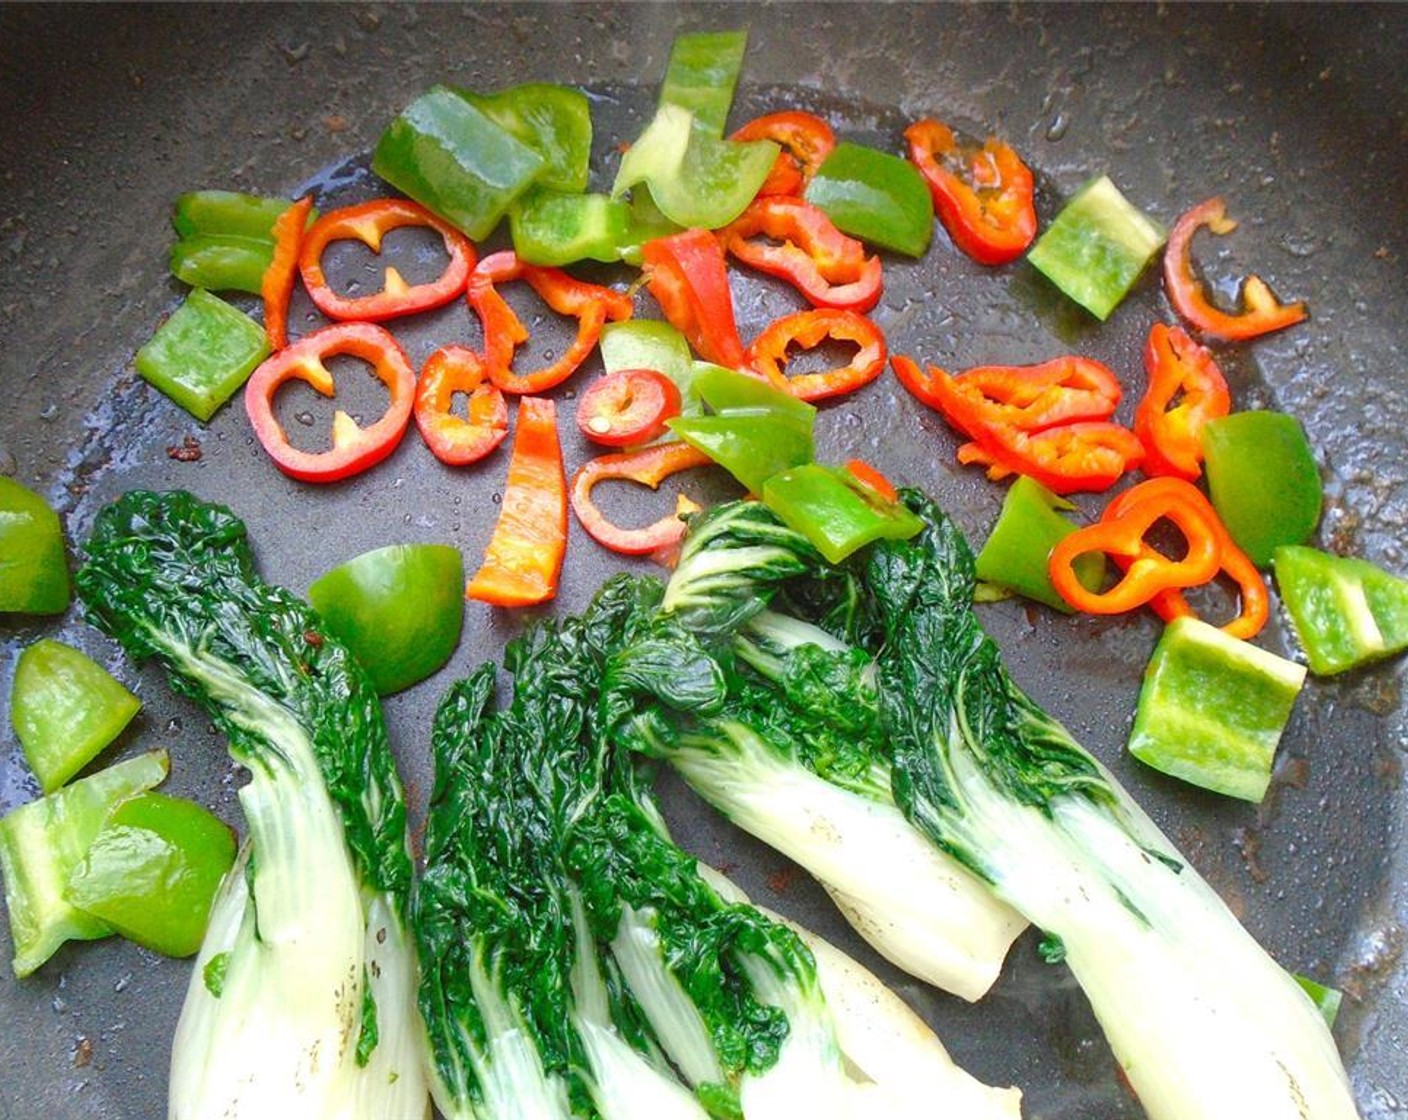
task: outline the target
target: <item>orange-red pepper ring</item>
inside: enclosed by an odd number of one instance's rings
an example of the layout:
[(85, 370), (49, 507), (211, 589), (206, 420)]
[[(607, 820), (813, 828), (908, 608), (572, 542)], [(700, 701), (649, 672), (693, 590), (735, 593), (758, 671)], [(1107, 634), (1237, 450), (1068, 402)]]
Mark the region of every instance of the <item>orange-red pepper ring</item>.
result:
[(677, 497), (676, 511), (645, 527), (634, 529), (623, 528), (611, 522), (592, 500), (592, 489), (604, 480), (635, 481), (656, 490), (664, 479), (677, 472), (710, 464), (714, 461), (702, 452), (681, 442), (654, 445), (635, 452), (606, 454), (587, 461), (573, 476), (570, 491), (571, 507), (586, 532), (606, 548), (627, 555), (644, 555), (664, 551), (682, 539), (686, 526), (679, 514), (699, 508), (682, 494)]
[(771, 140), (779, 144), (781, 150), (767, 179), (757, 193), (761, 196), (783, 195), (799, 196), (836, 144), (834, 131), (826, 121), (815, 115), (801, 110), (788, 110), (765, 115), (748, 122), (729, 137), (736, 141)]
[[(799, 312), (776, 319), (752, 342), (745, 356), (748, 366), (778, 388), (803, 400), (814, 401), (847, 393), (877, 379), (886, 364), (887, 349), (883, 333), (871, 320), (853, 311), (822, 308)], [(793, 347), (811, 351), (826, 340), (855, 344), (857, 351), (846, 365), (826, 370), (789, 376), (785, 372)]]
[[(427, 359), (417, 383), (414, 404), (415, 421), (425, 441), (437, 458), (448, 465), (459, 466), (476, 462), (497, 448), (506, 436), (508, 425), (507, 406), (502, 392), (486, 379), (483, 361), (477, 353), (463, 346), (448, 345), (437, 350)], [(467, 394), (466, 415), (462, 416), (453, 411), (455, 393)]]
[[(1118, 515), (1074, 531), (1057, 544), (1049, 559), (1049, 571), (1057, 591), (1075, 609), (1096, 614), (1119, 614), (1145, 604), (1161, 591), (1208, 583), (1221, 568), (1221, 552), (1215, 526), (1198, 504), (1181, 495), (1164, 491), (1137, 493), (1149, 483), (1142, 483), (1123, 495), (1124, 503)], [(1077, 558), (1091, 552), (1106, 553), (1126, 568), (1118, 581), (1108, 590), (1092, 593), (1081, 584), (1073, 567)], [(1187, 554), (1175, 561), (1153, 548), (1146, 539), (1149, 530), (1160, 521), (1172, 522), (1187, 540)]]
[[(477, 256), (465, 235), (420, 205), (407, 199), (386, 198), (336, 210), (324, 215), (305, 233), (299, 255), (299, 269), (305, 286), (316, 307), (331, 319), (346, 321), (380, 321), (445, 306), (463, 293)], [(409, 225), (430, 228), (442, 236), (448, 259), (441, 276), (427, 283), (410, 285), (393, 266), (386, 266), (384, 288), (370, 295), (354, 297), (338, 294), (329, 286), (322, 267), (322, 256), (328, 245), (337, 240), (357, 240), (379, 254), (384, 234)]]

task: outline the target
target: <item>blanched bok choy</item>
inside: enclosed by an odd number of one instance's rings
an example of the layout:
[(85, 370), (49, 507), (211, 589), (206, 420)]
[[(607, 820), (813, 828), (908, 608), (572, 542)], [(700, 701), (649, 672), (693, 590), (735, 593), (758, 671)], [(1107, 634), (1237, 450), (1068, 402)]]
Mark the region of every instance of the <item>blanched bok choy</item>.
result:
[(237, 863), (222, 885), (186, 997), (173, 1047), (169, 1114), (175, 1120), (420, 1118), (428, 1113), (423, 1033), (415, 1007), (417, 967), (406, 918), (411, 881), (404, 802), (376, 695), (348, 652), (322, 632), (320, 619), (304, 602), (256, 576), (243, 524), (227, 510), (182, 493), (131, 492), (99, 513), (77, 581), (88, 617), (138, 659), (155, 658), (165, 666), (173, 689), (201, 705), (228, 738), (230, 756), (250, 772), (239, 793), (249, 832)]

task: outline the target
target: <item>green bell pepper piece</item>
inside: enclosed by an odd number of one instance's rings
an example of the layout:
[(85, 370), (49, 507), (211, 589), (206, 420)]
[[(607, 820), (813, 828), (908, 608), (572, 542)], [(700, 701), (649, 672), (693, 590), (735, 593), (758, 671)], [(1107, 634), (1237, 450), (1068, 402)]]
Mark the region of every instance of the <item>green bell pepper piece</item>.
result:
[(602, 194), (572, 194), (534, 186), (511, 205), (509, 212), (511, 234), (515, 252), (520, 260), (536, 265), (558, 267), (587, 259), (608, 263), (620, 260), (623, 252), (633, 241), (630, 203)]
[(848, 142), (839, 143), (818, 169), (805, 191), (805, 200), (825, 212), (840, 231), (874, 245), (915, 257), (924, 255), (933, 234), (934, 214), (932, 198), (922, 175), (909, 161), (889, 153)]
[(716, 138), (722, 137), (741, 70), (747, 43), (747, 31), (685, 33), (674, 40), (658, 104), (678, 106), (691, 114), (697, 127)]
[(135, 363), (137, 371), (147, 381), (204, 423), (232, 396), (271, 351), (264, 329), (230, 304), (201, 289), (195, 289), (137, 353)]
[[(262, 277), (272, 260), (274, 249), (273, 225), (291, 202), (218, 189), (185, 193), (176, 199), (172, 222), (180, 238), (171, 250), (170, 265), (173, 276), (194, 287), (210, 290), (237, 290), (257, 295), (261, 293)], [(316, 219), (316, 212), (310, 214), (309, 223)]]
[(66, 611), (71, 599), (71, 589), (61, 525), (58, 516), (41, 496), (12, 479), (0, 475), (0, 613), (57, 614)]
[(879, 539), (906, 540), (924, 529), (924, 522), (902, 504), (886, 499), (847, 470), (815, 463), (808, 463), (787, 469), (768, 478), (761, 489), (762, 500), (787, 526), (804, 535), (830, 563), (838, 563), (858, 549)]
[(633, 319), (604, 325), (598, 345), (604, 368), (607, 373), (635, 369), (650, 369), (661, 373), (674, 382), (681, 395), (681, 415), (696, 415), (702, 411), (702, 402), (693, 386), (695, 361), (686, 339), (676, 328), (660, 320)]
[(752, 493), (761, 495), (765, 483), (781, 471), (811, 462), (814, 456), (812, 435), (768, 414), (740, 412), (723, 415), (677, 417), (667, 422), (670, 430), (685, 442), (701, 451), (727, 470)]
[(770, 140), (741, 142), (719, 139), (694, 125), (691, 113), (678, 105), (662, 104), (643, 133), (624, 155), (611, 193), (618, 198), (627, 190), (645, 184), (660, 212), (674, 224), (686, 228), (716, 229), (728, 224), (748, 206), (770, 172), (780, 148)]
[(705, 362), (695, 362), (691, 385), (706, 405), (715, 413), (723, 415), (755, 414), (803, 433), (810, 439), (817, 412), (814, 406), (774, 387), (759, 377)]
[(198, 234), (214, 235), (266, 241), (273, 245), (273, 225), (291, 203), (286, 199), (270, 198), (223, 190), (204, 190), (181, 194), (175, 201), (172, 222), (179, 236), (183, 238)]
[(1181, 617), (1168, 624), (1147, 667), (1128, 746), (1130, 753), (1156, 769), (1209, 790), (1253, 802), (1261, 802), (1269, 784), (1275, 751), (1305, 677), (1304, 667), (1227, 634), (1192, 617)]
[(26, 977), (46, 961), (67, 940), (93, 940), (112, 934), (110, 924), (69, 904), (63, 894), (70, 875), (89, 848), (111, 808), (123, 799), (158, 786), (168, 774), (169, 760), (165, 751), (157, 750), (117, 764), (16, 809), (0, 819), (0, 863), (14, 951), (12, 966), (17, 977)]
[(1104, 174), (1087, 182), (1070, 200), (1028, 253), (1028, 261), (1069, 297), (1103, 321), (1110, 316), (1166, 239), (1166, 233), (1158, 224), (1134, 207)]
[(1336, 556), (1307, 546), (1290, 545), (1277, 548), (1273, 554), (1274, 572), (1280, 594), (1312, 673), (1321, 676), (1332, 675), (1391, 656), (1408, 647), (1408, 581), (1362, 559)]
[(397, 692), (428, 677), (447, 663), (459, 643), (463, 620), (464, 569), (460, 550), (443, 544), (397, 544), (364, 553), (324, 574), (309, 587), (308, 600), (326, 623), (329, 633), (348, 647), (365, 669), (380, 696)]
[(539, 185), (556, 191), (581, 193), (587, 189), (592, 139), (592, 123), (588, 98), (580, 90), (550, 83), (526, 83), (491, 94), (458, 91), (487, 117), (544, 158), (544, 164), (536, 179)]
[(1278, 546), (1303, 544), (1313, 535), (1321, 515), (1323, 493), (1320, 477), (1308, 440), (1298, 420), (1284, 413), (1251, 409), (1210, 420), (1203, 429), (1204, 468), (1212, 503), (1235, 542), (1259, 568), (1268, 566)]
[(374, 149), (372, 169), (380, 177), (478, 241), (489, 235), (513, 201), (535, 181), (546, 165), (544, 157), (501, 126), (454, 89), (437, 85), (411, 103), (385, 130)]
[(1320, 1012), (1327, 1027), (1333, 1028), (1341, 1006), (1343, 997), (1340, 991), (1320, 984), (1299, 974), (1292, 974), (1292, 978), (1297, 982)]
[[(1060, 512), (1074, 510), (1074, 506), (1029, 477), (1019, 475), (1007, 492), (996, 524), (976, 559), (976, 573), (979, 579), (1070, 614), (1072, 610), (1055, 589), (1049, 574), (1049, 555), (1057, 543), (1078, 527)], [(1092, 552), (1077, 559), (1075, 566), (1077, 577), (1084, 586), (1094, 591), (1102, 586), (1106, 569), (1103, 554)]]
[(41, 639), (24, 648), (18, 659), (12, 688), (10, 712), (12, 726), (44, 793), (53, 793), (113, 742), (141, 708), (138, 699), (103, 668), (79, 650), (52, 639)]
[(108, 923), (117, 933), (142, 946), (170, 957), (188, 957), (200, 949), (217, 889), (234, 862), (237, 842), (230, 827), (195, 802), (150, 792), (138, 794), (114, 806), (86, 852), (68, 876), (64, 893), (67, 903)]

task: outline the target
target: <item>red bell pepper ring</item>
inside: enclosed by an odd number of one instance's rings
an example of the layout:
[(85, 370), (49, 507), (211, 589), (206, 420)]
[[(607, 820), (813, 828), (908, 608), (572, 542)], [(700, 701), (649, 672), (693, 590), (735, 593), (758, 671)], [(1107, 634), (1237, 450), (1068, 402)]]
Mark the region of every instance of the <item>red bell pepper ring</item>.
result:
[(265, 330), (274, 351), (282, 350), (288, 345), (287, 316), (298, 267), (299, 254), (312, 204), (312, 196), (304, 196), (289, 207), (275, 220), (272, 230), (274, 241), (273, 257), (261, 280), (261, 293), (263, 304)]
[[(1219, 568), (1217, 574), (1225, 574), (1237, 585), (1239, 597), (1239, 612), (1220, 628), (1231, 636), (1247, 641), (1260, 632), (1270, 617), (1269, 596), (1264, 578), (1255, 565), (1234, 541), (1209, 500), (1193, 484), (1171, 477), (1152, 480), (1119, 495), (1110, 503), (1102, 517), (1114, 519), (1125, 515), (1138, 499), (1134, 494), (1142, 488), (1143, 495), (1156, 498), (1166, 494), (1177, 494), (1184, 501), (1197, 508), (1208, 524), (1218, 550)], [(1159, 592), (1150, 599), (1149, 606), (1165, 621), (1196, 614), (1181, 590), (1175, 588)]]
[[(294, 478), (311, 482), (333, 482), (358, 473), (390, 455), (403, 437), (411, 419), (416, 383), (415, 372), (392, 334), (372, 323), (344, 323), (320, 329), (271, 356), (254, 371), (246, 385), (245, 406), (255, 434), (281, 471)], [(374, 375), (386, 386), (390, 397), (386, 413), (365, 429), (340, 409), (334, 413), (330, 451), (309, 452), (293, 447), (274, 412), (274, 398), (279, 388), (290, 380), (302, 380), (327, 398), (336, 395), (335, 380), (324, 360), (342, 354), (358, 358), (370, 364)]]
[[(883, 332), (869, 319), (854, 311), (821, 308), (793, 313), (774, 320), (750, 345), (745, 357), (748, 367), (763, 376), (776, 387), (806, 401), (814, 401), (848, 393), (876, 379), (883, 370), (888, 354)], [(846, 365), (825, 370), (788, 376), (785, 368), (797, 350), (811, 350), (827, 341), (855, 345), (857, 351)]]
[(483, 563), (467, 585), (465, 597), (500, 606), (526, 606), (546, 602), (554, 597), (566, 546), (567, 518), (566, 481), (553, 401), (526, 395), (520, 399), (513, 449), (500, 511)]
[(910, 161), (918, 168), (929, 188), (937, 216), (959, 249), (980, 264), (999, 265), (1017, 259), (1030, 245), (1037, 230), (1033, 174), (1013, 149), (992, 136), (981, 145), (958, 138), (950, 127), (930, 117), (911, 124), (905, 131)]
[(731, 369), (740, 369), (744, 364), (744, 349), (738, 333), (723, 251), (713, 233), (702, 229), (692, 229), (644, 243), (642, 249), (644, 272), (649, 289), (670, 324), (682, 333), (696, 354), (706, 360)]
[[(484, 334), (485, 362), (488, 376), (504, 393), (531, 394), (543, 393), (565, 381), (591, 355), (605, 322), (629, 319), (634, 309), (630, 296), (607, 287), (578, 280), (560, 269), (533, 265), (521, 261), (512, 250), (504, 250), (481, 260), (471, 274), (467, 285), (468, 301), (480, 320)], [(529, 331), (494, 286), (518, 280), (525, 281), (554, 312), (578, 319), (576, 339), (556, 361), (523, 375), (513, 372), (512, 363), (517, 346), (529, 338)]]
[(1147, 450), (1143, 470), (1150, 475), (1168, 475), (1192, 482), (1202, 474), (1201, 431), (1208, 420), (1228, 415), (1231, 402), (1227, 383), (1208, 350), (1192, 340), (1182, 328), (1156, 324), (1152, 327), (1143, 356), (1149, 385), (1135, 412), (1133, 429)]
[(1090, 421), (1056, 425), (1034, 433), (996, 426), (976, 434), (974, 441), (961, 445), (956, 455), (960, 463), (985, 465), (989, 479), (997, 480), (1013, 474), (1025, 474), (1055, 493), (1063, 495), (1080, 491), (1099, 492), (1107, 489), (1141, 462), (1145, 451), (1131, 430), (1110, 422)]
[[(1207, 516), (1210, 508), (1195, 487), (1181, 480), (1167, 478), (1146, 481), (1123, 493), (1109, 508), (1100, 522), (1074, 530), (1056, 544), (1049, 557), (1049, 572), (1054, 586), (1063, 599), (1075, 609), (1101, 615), (1122, 613), (1146, 604), (1161, 593), (1202, 584), (1212, 579), (1220, 569), (1221, 551), (1213, 517)], [(1082, 585), (1074, 566), (1076, 559), (1093, 552), (1108, 554), (1124, 569), (1120, 579), (1107, 590), (1093, 591)], [(1186, 552), (1179, 558), (1168, 557), (1153, 547), (1146, 537), (1153, 526), (1164, 521), (1176, 526), (1186, 541)]]
[(891, 363), (899, 380), (913, 396), (943, 414), (952, 426), (975, 439), (982, 428), (1003, 427), (1024, 432), (1036, 432), (1065, 423), (1106, 420), (1114, 413), (1123, 393), (1114, 372), (1096, 360), (1077, 356), (1065, 356), (1028, 366), (979, 366), (953, 376), (931, 365), (924, 374), (910, 358), (897, 355)]
[(608, 519), (592, 501), (592, 489), (604, 480), (631, 480), (656, 490), (664, 479), (680, 471), (712, 464), (713, 460), (701, 451), (681, 442), (654, 445), (631, 453), (612, 453), (589, 460), (574, 475), (571, 486), (571, 502), (574, 513), (587, 533), (606, 548), (625, 555), (663, 554), (680, 541), (686, 528), (680, 514), (697, 510), (698, 506), (682, 494), (677, 496), (676, 511), (643, 528), (622, 528)]
[(791, 283), (813, 306), (868, 312), (878, 302), (884, 282), (879, 256), (866, 256), (863, 243), (842, 233), (821, 209), (794, 197), (758, 197), (736, 220), (717, 233), (726, 251), (751, 267)]
[(1237, 227), (1237, 223), (1226, 216), (1224, 199), (1214, 197), (1190, 210), (1180, 218), (1169, 235), (1164, 256), (1164, 278), (1166, 292), (1177, 312), (1187, 323), (1202, 334), (1230, 341), (1242, 341), (1293, 325), (1306, 318), (1307, 310), (1303, 301), (1282, 304), (1259, 276), (1249, 274), (1241, 285), (1241, 301), (1246, 309), (1238, 313), (1225, 312), (1211, 303), (1201, 281), (1194, 275), (1191, 248), (1193, 237), (1200, 228), (1206, 227), (1216, 235), (1228, 234)]
[[(463, 346), (449, 345), (437, 350), (427, 359), (416, 387), (414, 403), (415, 421), (428, 447), (441, 462), (454, 466), (466, 465), (482, 459), (498, 447), (507, 434), (508, 414), (503, 393), (486, 378), (483, 360), (477, 353)], [(456, 394), (466, 395), (466, 414), (462, 416), (452, 411)]]
[[(346, 321), (380, 321), (434, 309), (450, 303), (462, 293), (475, 262), (475, 250), (462, 233), (420, 205), (407, 199), (383, 198), (324, 214), (305, 234), (299, 256), (299, 267), (305, 287), (316, 307), (331, 319)], [(337, 293), (328, 284), (321, 262), (326, 246), (339, 240), (357, 240), (379, 254), (383, 237), (393, 229), (416, 225), (432, 229), (442, 237), (448, 261), (439, 277), (428, 283), (410, 285), (393, 266), (386, 266), (383, 289), (368, 296), (348, 296)]]
[(588, 439), (609, 447), (626, 447), (644, 444), (664, 434), (669, 419), (680, 414), (682, 401), (680, 391), (673, 381), (658, 371), (646, 369), (620, 369), (603, 375), (588, 385), (579, 402), (576, 417), (578, 427)]
[(836, 145), (835, 135), (830, 125), (819, 116), (799, 110), (789, 110), (765, 115), (750, 121), (732, 135), (731, 139), (737, 141), (771, 140), (779, 144), (781, 150), (767, 179), (757, 193), (761, 196), (783, 195), (799, 196)]

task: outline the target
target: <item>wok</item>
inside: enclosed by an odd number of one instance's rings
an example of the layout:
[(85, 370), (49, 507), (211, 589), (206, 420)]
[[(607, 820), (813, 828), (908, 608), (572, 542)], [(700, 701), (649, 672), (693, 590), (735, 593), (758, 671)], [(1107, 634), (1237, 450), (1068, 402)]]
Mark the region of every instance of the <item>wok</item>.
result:
[[(748, 26), (752, 35), (735, 120), (788, 103), (821, 111), (858, 141), (893, 146), (905, 121), (930, 113), (1012, 140), (1039, 172), (1042, 220), (1090, 174), (1108, 170), (1128, 195), (1165, 224), (1206, 196), (1224, 194), (1241, 230), (1199, 252), (1219, 277), (1261, 271), (1283, 296), (1309, 300), (1310, 323), (1224, 355), (1237, 404), (1291, 411), (1305, 423), (1327, 481), (1321, 541), (1408, 573), (1404, 297), (1407, 285), (1408, 6), (585, 5), (2, 7), (0, 17), (0, 469), (50, 496), (80, 543), (99, 503), (132, 486), (181, 486), (230, 504), (247, 520), (265, 577), (300, 590), (331, 564), (392, 540), (449, 540), (474, 564), (489, 532), (503, 461), (457, 475), (440, 468), (415, 438), (355, 484), (325, 492), (284, 480), (253, 443), (237, 402), (204, 428), (136, 381), (129, 359), (181, 292), (165, 271), (169, 203), (180, 190), (215, 186), (286, 195), (313, 185), (325, 205), (375, 192), (359, 157), (401, 106), (435, 80), (488, 89), (530, 79), (590, 85), (597, 102), (597, 174), (648, 115), (672, 38), (679, 30)], [(1141, 768), (1121, 754), (1142, 668), (1158, 631), (1155, 621), (1068, 619), (1011, 602), (983, 608), (1020, 681), (1109, 764), (1284, 965), (1346, 989), (1338, 1034), (1365, 1117), (1405, 1116), (1408, 1105), (1408, 798), (1403, 779), (1405, 717), (1395, 664), (1308, 686), (1284, 739), (1272, 796), (1259, 808), (1200, 794)], [(1021, 1085), (1031, 1117), (1138, 1117), (1082, 997), (1063, 970), (1039, 963), (1031, 936), (1017, 944), (998, 988), (976, 1008), (943, 996), (885, 966), (836, 920), (816, 889), (666, 782), (666, 808), (682, 842), (710, 862), (726, 862), (755, 897), (815, 925), (872, 966), (934, 1023), (959, 1061), (985, 1081)], [(24, 983), (0, 969), (0, 1117), (137, 1119), (163, 1114), (169, 1042), (189, 968), (116, 941), (67, 947)], [(981, 275), (940, 234), (925, 263), (890, 267), (880, 317), (893, 349), (944, 365), (1030, 360), (1077, 348), (1105, 359), (1137, 387), (1142, 335), (1168, 310), (1151, 275), (1104, 327), (1063, 305), (1025, 265)], [(869, 456), (898, 480), (928, 488), (981, 540), (1002, 492), (952, 465), (953, 437), (887, 377), (820, 418), (822, 454)], [(156, 672), (127, 665), (74, 611), (61, 620), (3, 619), (5, 696), (17, 648), (45, 633), (90, 649), (142, 693), (145, 711), (104, 760), (153, 744), (172, 749), (171, 791), (199, 799), (237, 823), (236, 774), (202, 718), (174, 700)], [(444, 684), (498, 651), (520, 622), (470, 603), (462, 648), (439, 677), (386, 703), (394, 741), (415, 806), (427, 791), (427, 725)], [(573, 530), (560, 605), (578, 608), (616, 563)], [(34, 795), (8, 720), (0, 731), (0, 810)], [(764, 286), (740, 296), (744, 337), (761, 326), (771, 296)], [(462, 310), (410, 337), (413, 360), (424, 358), (436, 330), (470, 331)], [(201, 446), (198, 462), (167, 457), (188, 436)], [(1264, 642), (1281, 653), (1294, 647), (1278, 620)]]

